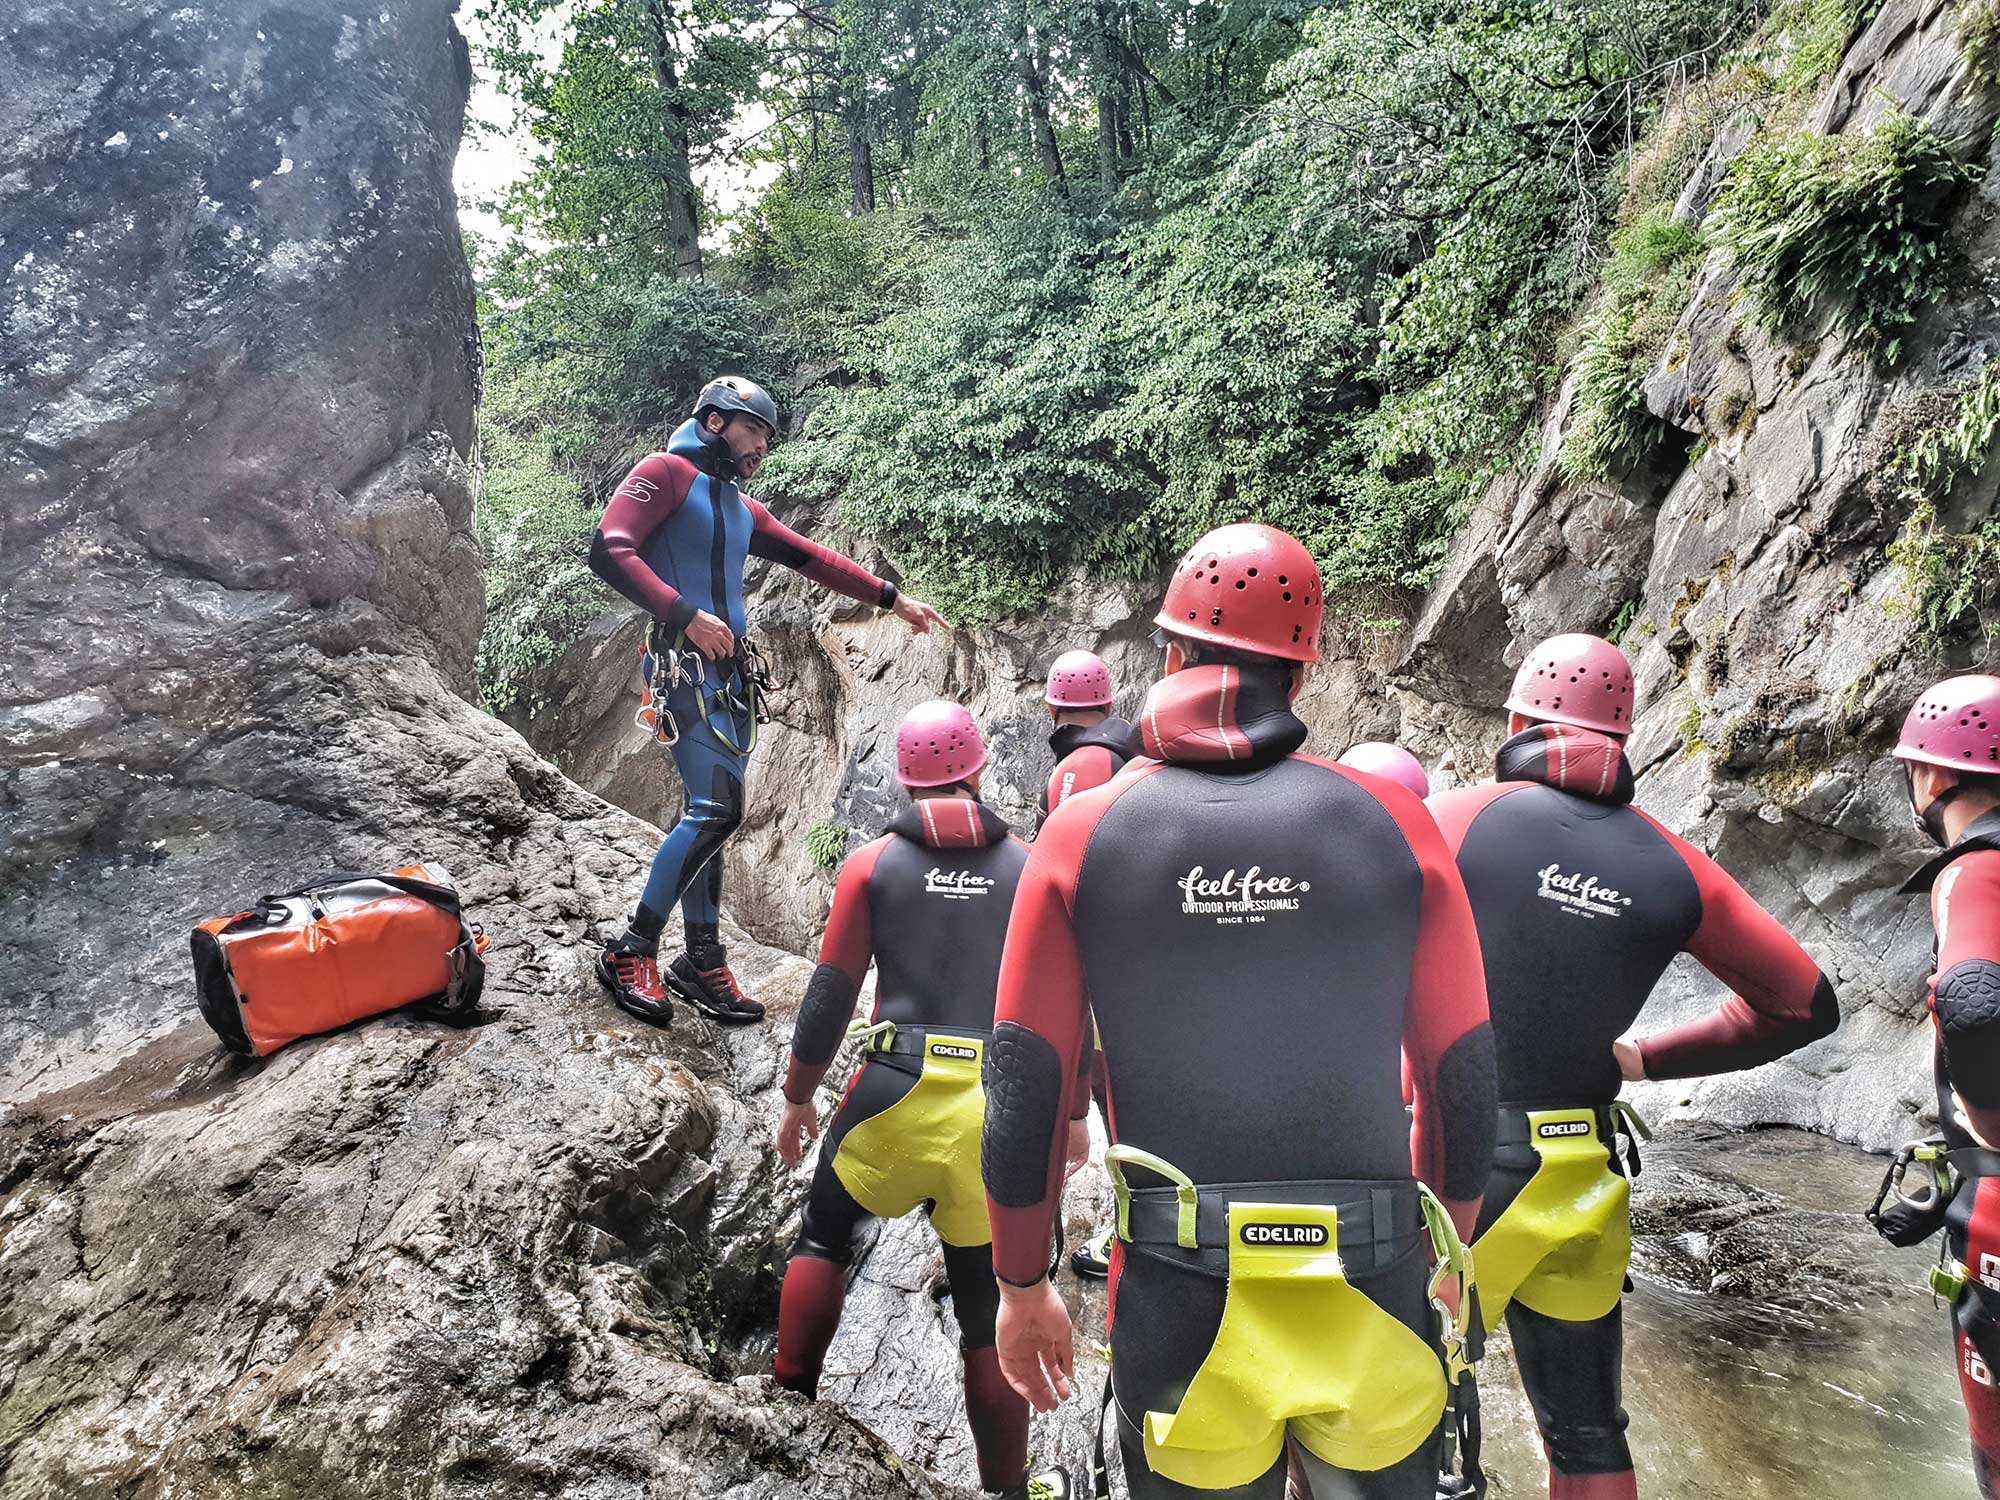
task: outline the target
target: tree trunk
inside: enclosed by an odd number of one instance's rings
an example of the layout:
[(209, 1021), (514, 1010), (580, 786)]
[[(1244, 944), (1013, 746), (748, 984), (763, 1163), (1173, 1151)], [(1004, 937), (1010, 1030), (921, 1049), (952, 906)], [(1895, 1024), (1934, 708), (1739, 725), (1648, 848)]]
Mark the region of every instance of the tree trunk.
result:
[(680, 87), (663, 15), (657, 10), (654, 55), (656, 84), (668, 97), (669, 126), (667, 148), (671, 171), (664, 185), (667, 215), (667, 231), (676, 278), (702, 280), (704, 269), (700, 244), (699, 197), (693, 181), (689, 123), (685, 107), (679, 101)]
[(1109, 17), (1101, 3), (1097, 8), (1096, 24), (1092, 34), (1092, 66), (1095, 82), (1095, 98), (1098, 128), (1098, 166), (1101, 189), (1107, 201), (1115, 196), (1119, 187), (1116, 82), (1109, 42)]
[(876, 210), (876, 200), (872, 146), (868, 133), (865, 102), (857, 82), (849, 80), (843, 90), (842, 117), (847, 136), (852, 194), (852, 210), (856, 215), (872, 213)]
[(977, 165), (981, 171), (986, 171), (992, 169), (990, 128), (987, 117), (983, 110), (979, 114), (974, 128)]
[(1047, 68), (1047, 50), (1038, 38), (1033, 37), (1032, 30), (1024, 24), (1018, 52), (1018, 66), (1027, 97), (1032, 143), (1046, 180), (1059, 196), (1067, 198), (1067, 183), (1049, 109), (1044, 80)]

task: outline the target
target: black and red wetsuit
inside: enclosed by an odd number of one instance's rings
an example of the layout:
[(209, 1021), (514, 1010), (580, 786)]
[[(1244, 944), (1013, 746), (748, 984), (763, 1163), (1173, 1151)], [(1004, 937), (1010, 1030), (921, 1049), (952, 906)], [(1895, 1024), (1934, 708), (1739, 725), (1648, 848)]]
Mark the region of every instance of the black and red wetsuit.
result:
[[(925, 1039), (989, 1035), (1008, 915), (1028, 851), (993, 811), (969, 796), (920, 799), (898, 816), (884, 836), (856, 852), (842, 865), (820, 955), (797, 1021), (784, 1091), (793, 1103), (810, 1102), (846, 1033), (860, 986), (872, 960), (878, 974), (872, 1022), (894, 1022), (898, 1042), (919, 1044), (896, 1052), (870, 1051), (850, 1079), (822, 1144), (782, 1293), (776, 1371), (780, 1384), (812, 1394), (840, 1317), (853, 1236), (869, 1213), (842, 1181), (836, 1166), (855, 1131), (905, 1100), (922, 1083)], [(978, 1113), (975, 1105), (960, 1134), (963, 1191), (954, 1195), (953, 1210), (977, 1219), (977, 1231), (943, 1235), (945, 1264), (964, 1357), (966, 1397), (984, 1484), (994, 1490), (1024, 1483), (1029, 1408), (1001, 1376), (994, 1347), (998, 1300), (976, 1170)]]
[(1037, 827), (1067, 798), (1107, 783), (1139, 750), (1136, 729), (1126, 720), (1110, 717), (1094, 725), (1062, 724), (1055, 727), (1048, 740), (1058, 759), (1040, 796)]
[[(1499, 751), (1496, 782), (1435, 795), (1427, 804), (1456, 856), (1477, 922), (1496, 1047), (1501, 1105), (1518, 1109), (1611, 1105), (1623, 1082), (1611, 1045), (1631, 1028), (1672, 958), (1685, 951), (1737, 992), (1708, 1015), (1639, 1042), (1648, 1078), (1681, 1078), (1747, 1068), (1773, 1060), (1833, 1031), (1839, 1018), (1833, 989), (1798, 943), (1710, 858), (1631, 805), (1633, 774), (1617, 741), (1573, 727), (1543, 723), (1509, 738)], [(1587, 1323), (1547, 1317), (1516, 1302), (1506, 1312), (1520, 1371), (1551, 1457), (1551, 1494), (1576, 1498), (1631, 1494), (1630, 1459), (1619, 1392), (1623, 1330), (1619, 1310)], [(1481, 1218), (1481, 1234), (1506, 1211), (1536, 1170), (1526, 1161), (1496, 1165)]]
[[(1978, 817), (1955, 844), (1922, 868), (1903, 889), (1929, 893), (1937, 944), (1930, 985), (1940, 1129), (1953, 1152), (2000, 1147), (2000, 810)], [(1968, 1291), (1955, 1310), (1958, 1370), (1972, 1438), (1975, 1474), (1982, 1500), (2000, 1500), (2000, 1311), (2000, 1175), (1971, 1175), (1952, 1203), (1947, 1222), (1950, 1251), (1969, 1271)]]
[[(1472, 919), (1449, 853), (1417, 799), (1401, 788), (1295, 752), (1307, 733), (1288, 707), (1286, 671), (1209, 665), (1178, 672), (1156, 686), (1141, 721), (1145, 754), (1108, 785), (1065, 801), (1049, 819), (1027, 863), (1008, 936), (988, 1077), (983, 1161), (999, 1276), (1026, 1286), (1045, 1274), (1063, 1174), (1063, 1117), (1083, 1088), (1078, 1074), (1095, 1016), (1107, 1067), (1111, 1140), (1161, 1156), (1201, 1185), (1256, 1184), (1281, 1201), (1287, 1185), (1358, 1179), (1387, 1184), (1418, 1176), (1434, 1187), (1469, 1234), (1491, 1156), (1494, 1094), (1490, 1043)], [(1171, 1410), (1219, 1330), (1226, 1287), (1207, 1248), (1180, 1263), (1119, 1244), (1113, 1251), (1111, 1328), (1120, 1438), (1134, 1497), (1198, 1494), (1149, 1472), (1133, 1423), (1150, 1410)], [(1377, 1304), (1429, 1336), (1424, 1294), (1426, 1259), (1412, 1242), (1392, 1270), (1362, 1284)], [(1370, 1496), (1431, 1495), (1437, 1456), (1427, 1448), (1377, 1475), (1343, 1475)], [(1414, 1131), (1399, 1088), (1399, 1048), (1408, 1051), (1415, 1082)], [(1241, 1495), (1277, 1497), (1285, 1485), (1283, 1461)]]

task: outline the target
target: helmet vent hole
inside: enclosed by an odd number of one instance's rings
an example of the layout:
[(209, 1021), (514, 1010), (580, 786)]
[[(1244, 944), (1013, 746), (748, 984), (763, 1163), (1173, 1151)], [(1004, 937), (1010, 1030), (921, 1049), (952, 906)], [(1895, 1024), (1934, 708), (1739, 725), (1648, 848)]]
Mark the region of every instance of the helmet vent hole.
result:
[(1252, 567), (1247, 570), (1248, 576), (1253, 578), (1258, 576), (1258, 568)]
[(1283, 593), (1282, 597), (1285, 602), (1290, 602), (1292, 599), (1291, 591), (1287, 590)]
[(1247, 584), (1246, 580), (1238, 579), (1235, 585), (1236, 589), (1243, 590), (1247, 588)]

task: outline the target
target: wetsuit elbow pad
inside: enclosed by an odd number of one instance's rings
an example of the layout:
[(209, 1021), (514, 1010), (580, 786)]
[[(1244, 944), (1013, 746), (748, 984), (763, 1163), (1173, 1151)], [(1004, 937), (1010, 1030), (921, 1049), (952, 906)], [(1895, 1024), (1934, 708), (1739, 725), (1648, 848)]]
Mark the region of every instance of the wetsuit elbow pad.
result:
[(1497, 1079), (1495, 1045), (1491, 1025), (1483, 1023), (1465, 1033), (1447, 1049), (1437, 1065), (1436, 1080), (1440, 1106), (1434, 1111), (1442, 1133), (1444, 1180), (1437, 1188), (1445, 1198), (1463, 1202), (1481, 1197), (1491, 1172), (1497, 1107)]
[(1830, 1035), (1838, 1028), (1840, 1017), (1837, 995), (1829, 980), (1822, 974), (1819, 978), (1810, 1002), (1809, 1018), (1814, 1030), (1814, 1039)]
[(1983, 958), (1960, 962), (1937, 980), (1934, 1002), (1952, 1081), (1959, 1095), (1972, 1105), (1988, 1108), (2000, 1106), (2000, 964)]
[(1063, 1100), (1063, 1068), (1056, 1049), (1038, 1033), (1012, 1022), (1001, 1022), (994, 1030), (985, 1061), (986, 1118), (982, 1141), (982, 1176), (993, 1201), (1004, 1208), (1030, 1208), (1044, 1201), (1048, 1194), (1053, 1135)]
[(595, 530), (591, 540), (587, 562), (592, 573), (622, 594), (624, 590), (617, 570), (610, 560), (609, 546), (601, 530)]
[(816, 1067), (823, 1066), (831, 1061), (845, 1033), (853, 1012), (859, 985), (835, 965), (821, 963), (815, 970), (808, 984), (795, 1029), (792, 1046), (793, 1054), (803, 1063)]

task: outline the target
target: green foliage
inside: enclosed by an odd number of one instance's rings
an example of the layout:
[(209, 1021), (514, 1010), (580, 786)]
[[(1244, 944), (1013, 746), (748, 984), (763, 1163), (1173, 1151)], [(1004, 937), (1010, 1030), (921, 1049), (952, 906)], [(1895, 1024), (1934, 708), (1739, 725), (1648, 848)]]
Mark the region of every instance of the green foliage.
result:
[(2000, 83), (2000, 4), (1993, 0), (1980, 0), (1961, 11), (1958, 25), (1960, 39), (1968, 70), (1975, 78), (1989, 85)]
[(586, 566), (587, 547), (596, 520), (574, 478), (557, 468), (544, 441), (516, 435), (490, 417), (482, 422), (480, 436), (484, 473), (476, 514), (477, 529), (485, 554), (486, 624), (479, 648), (477, 674), (487, 706), (498, 713), (519, 700), (522, 682), (561, 655), (562, 644), (602, 606), (601, 587)]
[(824, 871), (831, 872), (838, 870), (846, 855), (849, 831), (844, 825), (830, 820), (822, 820), (807, 831), (805, 838), (808, 856), (814, 865)]
[(1946, 233), (1952, 210), (1981, 170), (1958, 161), (1946, 140), (1906, 114), (1897, 112), (1865, 136), (1801, 135), (1756, 146), (1737, 161), (1710, 223), (1715, 242), (1730, 254), (1741, 274), (1742, 289), (1759, 323), (1773, 331), (1824, 323), (1894, 363), (1904, 333), (1944, 286), (1951, 259)]
[(1936, 649), (1977, 624), (1989, 635), (2000, 634), (2000, 620), (1984, 623), (1985, 609), (2000, 591), (2000, 519), (1989, 514), (1968, 532), (1955, 532), (1943, 523), (1938, 507), (1961, 478), (1977, 477), (1990, 457), (2000, 421), (2000, 362), (1989, 362), (1962, 390), (1947, 422), (1924, 427), (1902, 446), (1893, 464), (1911, 509), (1899, 536), (1888, 548), (1888, 557), (1905, 571), (1905, 602), (1915, 613), (1929, 645)]
[(1699, 233), (1655, 211), (1615, 232), (1603, 276), (1604, 292), (1585, 323), (1575, 367), (1578, 379), (1571, 418), (1558, 459), (1560, 471), (1571, 482), (1607, 479), (1617, 470), (1643, 458), (1666, 429), (1644, 406), (1643, 381), (1664, 352), (1671, 331), (1690, 295), (1703, 248)]

